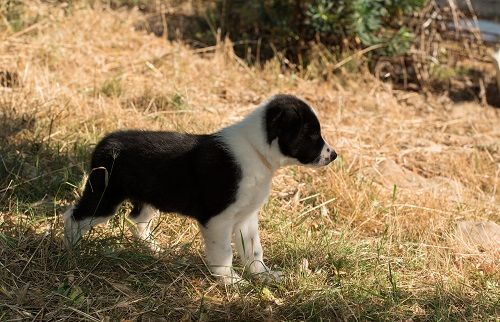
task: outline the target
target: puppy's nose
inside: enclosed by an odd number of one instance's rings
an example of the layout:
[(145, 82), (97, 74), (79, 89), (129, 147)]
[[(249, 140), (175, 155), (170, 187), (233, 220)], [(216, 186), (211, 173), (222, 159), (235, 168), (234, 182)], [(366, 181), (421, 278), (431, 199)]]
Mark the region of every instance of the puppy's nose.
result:
[(330, 154), (330, 160), (333, 161), (337, 158), (337, 154), (333, 149)]

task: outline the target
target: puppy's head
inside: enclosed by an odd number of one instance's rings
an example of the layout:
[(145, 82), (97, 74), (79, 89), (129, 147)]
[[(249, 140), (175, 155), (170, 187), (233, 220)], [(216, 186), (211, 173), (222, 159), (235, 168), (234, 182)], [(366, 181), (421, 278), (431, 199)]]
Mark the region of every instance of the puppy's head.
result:
[(285, 157), (295, 160), (300, 164), (311, 166), (320, 166), (327, 165), (337, 157), (336, 153), (324, 140), (321, 135), (321, 130), (319, 121), (315, 112), (308, 104), (294, 96), (281, 94), (273, 97), (266, 103), (265, 122), (265, 126), (267, 134), (267, 142), (271, 145), (276, 140), (280, 151)]

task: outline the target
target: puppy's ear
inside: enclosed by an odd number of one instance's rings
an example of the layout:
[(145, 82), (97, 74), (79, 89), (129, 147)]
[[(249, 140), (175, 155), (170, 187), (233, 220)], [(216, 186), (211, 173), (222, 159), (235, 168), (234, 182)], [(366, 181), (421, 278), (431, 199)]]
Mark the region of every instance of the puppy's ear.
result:
[(271, 142), (277, 138), (284, 136), (291, 138), (296, 137), (300, 130), (301, 126), (301, 119), (299, 114), (294, 107), (275, 105), (269, 107), (266, 114), (266, 121), (267, 141), (270, 145)]

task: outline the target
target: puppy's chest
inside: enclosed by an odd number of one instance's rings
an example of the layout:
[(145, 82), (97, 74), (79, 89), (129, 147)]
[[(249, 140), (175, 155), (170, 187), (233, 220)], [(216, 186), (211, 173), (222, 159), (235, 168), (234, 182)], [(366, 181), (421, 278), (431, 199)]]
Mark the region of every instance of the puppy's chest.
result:
[(239, 186), (238, 193), (238, 197), (239, 211), (243, 216), (247, 213), (253, 212), (258, 210), (267, 200), (269, 194), (271, 182), (272, 177), (265, 175), (254, 175), (250, 174), (243, 177)]

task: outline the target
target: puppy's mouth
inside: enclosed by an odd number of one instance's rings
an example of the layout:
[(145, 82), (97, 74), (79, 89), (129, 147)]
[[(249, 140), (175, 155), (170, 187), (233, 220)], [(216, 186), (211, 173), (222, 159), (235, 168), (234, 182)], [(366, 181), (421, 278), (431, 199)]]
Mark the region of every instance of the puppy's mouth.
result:
[(321, 152), (314, 162), (313, 161), (312, 166), (323, 166), (327, 165), (333, 161), (337, 158), (337, 154), (334, 149), (329, 146), (326, 142)]

